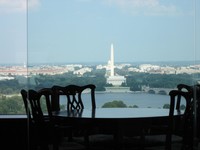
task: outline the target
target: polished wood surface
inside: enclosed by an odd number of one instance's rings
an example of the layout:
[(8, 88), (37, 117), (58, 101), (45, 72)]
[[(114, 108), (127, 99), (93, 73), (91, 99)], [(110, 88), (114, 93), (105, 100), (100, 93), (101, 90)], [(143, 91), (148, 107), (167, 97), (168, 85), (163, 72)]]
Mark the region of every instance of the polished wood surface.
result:
[[(145, 132), (151, 130), (155, 125), (159, 126), (166, 125), (166, 131), (165, 136), (171, 136), (171, 127), (170, 122), (171, 117), (169, 115), (170, 109), (154, 108), (97, 108), (95, 109), (85, 109), (66, 111), (68, 110), (54, 112), (53, 115), (58, 121), (70, 123), (73, 126), (80, 126), (86, 129), (87, 132), (94, 128), (98, 129), (96, 133), (105, 134), (112, 134), (114, 139), (115, 147), (116, 149), (120, 149), (123, 136), (141, 136), (141, 143), (144, 143)], [(182, 112), (174, 110), (174, 117), (182, 115)], [(170, 150), (171, 138), (167, 142), (166, 148)]]

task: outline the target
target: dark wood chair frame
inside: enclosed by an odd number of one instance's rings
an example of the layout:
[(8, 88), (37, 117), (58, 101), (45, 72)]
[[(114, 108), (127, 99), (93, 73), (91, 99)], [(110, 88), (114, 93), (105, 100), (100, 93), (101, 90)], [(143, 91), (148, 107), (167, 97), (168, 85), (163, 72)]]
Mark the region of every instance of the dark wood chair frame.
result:
[[(30, 145), (30, 149), (33, 149), (38, 147), (42, 149), (49, 149), (49, 144), (53, 145), (53, 150), (58, 150), (59, 148), (59, 141), (60, 137), (59, 132), (59, 127), (54, 121), (53, 116), (52, 118), (51, 101), (51, 97), (52, 93), (50, 89), (45, 88), (38, 91), (32, 90), (31, 89), (27, 91), (23, 89), (21, 90), (21, 94), (24, 102), (25, 108), (27, 115), (29, 125), (30, 135), (29, 133), (30, 142), (29, 140)], [(41, 105), (41, 100), (43, 96), (46, 106), (47, 111), (45, 115)]]
[[(152, 125), (146, 130), (144, 130), (144, 137), (143, 139), (145, 143), (145, 136), (164, 135), (165, 137), (165, 150), (171, 150), (172, 148), (172, 136), (174, 133), (174, 123), (181, 118), (182, 118), (182, 122), (184, 125), (185, 128), (186, 126), (186, 117), (187, 119), (190, 114), (191, 100), (191, 93), (189, 92), (185, 92), (177, 90), (171, 90), (169, 93), (170, 98), (169, 117), (166, 119), (154, 122), (152, 122)], [(180, 107), (177, 107), (177, 100), (178, 102), (180, 97), (181, 98), (180, 101), (185, 101), (186, 105), (185, 111), (181, 113)], [(181, 115), (179, 116), (174, 116), (174, 113), (175, 111), (180, 112)], [(145, 147), (144, 145), (143, 149)], [(147, 146), (148, 148), (148, 145)]]
[[(172, 138), (171, 140), (172, 135), (177, 135), (182, 137), (182, 149), (185, 149), (189, 147), (192, 148), (191, 141), (189, 141), (189, 137), (191, 137), (193, 132), (191, 121), (192, 121), (193, 113), (193, 105), (192, 100), (193, 94), (189, 91), (172, 90), (169, 94), (170, 96), (170, 112), (169, 117), (170, 115), (169, 130), (170, 130), (167, 141), (170, 142), (171, 142)], [(183, 114), (183, 115), (176, 117), (176, 119), (175, 120), (173, 116), (175, 109), (177, 112), (181, 112), (182, 111), (180, 106), (181, 102), (181, 101), (185, 101), (185, 108)]]
[[(88, 89), (90, 90), (91, 98), (91, 108), (94, 110), (96, 108), (95, 95), (95, 90), (96, 86), (92, 84), (85, 85), (81, 86), (75, 85), (71, 84), (73, 85), (62, 86), (58, 86), (56, 85), (52, 87), (53, 94), (52, 107), (53, 111), (59, 111), (60, 109), (60, 99), (59, 99), (61, 95), (66, 97), (67, 101), (67, 110), (69, 111), (74, 110), (77, 112), (78, 112), (84, 109), (84, 103), (82, 99), (82, 93)], [(81, 131), (80, 136), (84, 135), (85, 144), (88, 148), (89, 144), (89, 136), (91, 133), (92, 127), (88, 126), (90, 125), (78, 125), (75, 127), (71, 126), (75, 129), (73, 130), (77, 132)], [(73, 140), (73, 134), (75, 133), (72, 133), (72, 136), (68, 138), (70, 138), (70, 140)], [(70, 124), (69, 125), (70, 127)]]
[[(190, 125), (193, 131), (191, 135), (190, 134), (191, 138), (186, 140), (191, 142), (190, 143), (198, 144), (196, 145), (198, 146), (199, 141), (200, 143), (200, 86), (199, 84), (191, 85), (182, 84), (178, 84), (177, 86), (178, 90), (183, 91), (187, 91), (191, 93), (192, 93), (192, 109), (193, 115), (191, 117), (190, 124), (192, 125)], [(179, 109), (180, 105), (180, 97), (179, 100), (177, 102), (177, 109)]]
[(92, 84), (88, 84), (88, 85), (81, 86), (75, 85), (69, 85), (64, 87), (60, 86), (56, 86), (56, 85), (52, 87), (53, 95), (54, 97), (52, 103), (52, 110), (54, 111), (58, 111), (60, 110), (60, 106), (59, 97), (61, 95), (65, 95), (67, 98), (67, 110), (76, 109), (84, 109), (84, 104), (82, 100), (82, 94), (86, 89), (90, 89), (91, 91), (91, 108), (94, 109), (96, 108), (95, 95), (95, 90), (96, 86)]

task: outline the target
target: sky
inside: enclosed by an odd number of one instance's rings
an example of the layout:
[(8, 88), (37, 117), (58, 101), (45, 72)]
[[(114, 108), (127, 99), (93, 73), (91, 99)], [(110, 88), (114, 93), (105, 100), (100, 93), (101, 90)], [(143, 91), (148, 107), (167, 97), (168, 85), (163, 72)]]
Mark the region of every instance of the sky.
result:
[(82, 62), (107, 62), (110, 58), (110, 49), (112, 42), (114, 46), (114, 52), (115, 62), (159, 61), (187, 61), (200, 60), (200, 31), (200, 4), (199, 0), (28, 0), (28, 4), (26, 0), (0, 0), (0, 18), (1, 22), (0, 27), (0, 63), (59, 63)]

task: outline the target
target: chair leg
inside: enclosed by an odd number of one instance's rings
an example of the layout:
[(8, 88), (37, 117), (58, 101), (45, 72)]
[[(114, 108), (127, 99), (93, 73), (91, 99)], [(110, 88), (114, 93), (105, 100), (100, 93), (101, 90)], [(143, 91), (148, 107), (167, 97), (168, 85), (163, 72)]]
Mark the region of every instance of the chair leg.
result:
[(171, 150), (171, 148), (172, 136), (169, 132), (166, 136), (165, 150)]
[(86, 133), (84, 136), (84, 141), (87, 148), (89, 148), (89, 135)]
[(123, 149), (123, 136), (120, 130), (116, 130), (114, 134), (113, 133), (114, 147), (115, 150), (119, 150)]
[(41, 145), (39, 149), (40, 150), (49, 150), (49, 149), (48, 145)]
[(53, 144), (53, 150), (59, 150), (59, 148), (58, 144)]
[(69, 131), (68, 136), (67, 134), (68, 138), (68, 141), (71, 142), (73, 141), (73, 135), (72, 131)]
[(145, 144), (145, 135), (143, 133), (140, 137), (140, 147), (141, 145), (140, 149), (143, 150), (144, 150)]

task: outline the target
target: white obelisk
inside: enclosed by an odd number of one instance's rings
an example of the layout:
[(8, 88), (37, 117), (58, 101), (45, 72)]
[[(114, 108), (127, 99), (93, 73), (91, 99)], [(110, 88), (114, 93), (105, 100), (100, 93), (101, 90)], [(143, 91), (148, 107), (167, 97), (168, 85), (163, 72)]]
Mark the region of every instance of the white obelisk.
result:
[(111, 44), (111, 52), (110, 65), (111, 72), (110, 76), (114, 76), (114, 51), (113, 44)]

